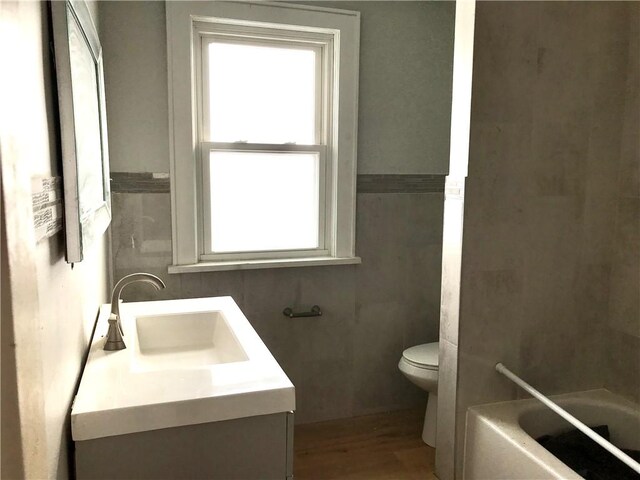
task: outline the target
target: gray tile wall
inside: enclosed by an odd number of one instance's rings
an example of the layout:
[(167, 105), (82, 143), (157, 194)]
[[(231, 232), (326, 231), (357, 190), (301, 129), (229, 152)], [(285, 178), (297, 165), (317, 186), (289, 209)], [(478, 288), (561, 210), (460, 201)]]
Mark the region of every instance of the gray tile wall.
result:
[[(139, 269), (158, 274), (170, 287), (159, 294), (161, 298), (230, 295), (234, 297), (296, 385), (298, 405), (297, 420), (305, 422), (424, 404), (427, 397), (396, 370), (403, 348), (437, 339), (443, 202), (442, 186), (448, 163), (449, 149), (452, 56), (455, 3), (451, 2), (319, 2), (323, 5), (362, 11), (358, 150), (359, 190), (357, 201), (357, 254), (362, 257), (362, 265), (171, 275), (166, 274), (171, 258), (170, 198), (166, 181), (142, 172), (169, 172), (165, 2), (104, 2), (100, 1), (111, 162), (114, 171), (113, 220), (113, 261), (116, 278)], [(324, 313), (321, 318), (287, 319), (281, 313), (286, 306), (306, 308), (319, 303)], [(154, 291), (133, 285), (124, 299), (137, 300), (157, 298)], [(131, 172), (129, 179), (116, 172)]]
[[(136, 271), (146, 271), (162, 277), (169, 287), (159, 293), (142, 285), (131, 285), (123, 297), (128, 301), (226, 295), (233, 297), (296, 386), (297, 398), (297, 422), (309, 422), (403, 408), (425, 404), (426, 395), (401, 375), (396, 367), (403, 350), (415, 344), (438, 340), (443, 193), (401, 194), (360, 193), (357, 198), (357, 253), (362, 259), (362, 265), (257, 270), (167, 275), (167, 267), (171, 261), (170, 195), (166, 193), (117, 193), (113, 194), (114, 219), (112, 224), (113, 256), (115, 279)], [(323, 317), (289, 319), (281, 313), (286, 306), (306, 309), (315, 304), (321, 305)]]
[(638, 153), (637, 46), (638, 2), (481, 2), (477, 4), (469, 176), (466, 182), (459, 343), (459, 365), (457, 410), (457, 460), (460, 474), (465, 413), (470, 405), (515, 398), (524, 395), (492, 369), (499, 360), (540, 390), (549, 394), (608, 386), (619, 393), (638, 398), (640, 346), (638, 308)]
[(631, 11), (628, 19), (630, 35), (626, 76), (626, 88), (624, 96), (624, 114), (621, 134), (622, 138), (617, 178), (617, 193), (614, 200), (615, 216), (615, 226), (612, 239), (613, 251), (611, 263), (608, 318), (609, 322), (609, 345), (608, 370), (616, 374), (607, 375), (605, 384), (610, 390), (622, 393), (640, 403), (640, 296), (640, 143), (638, 136), (640, 131), (640, 8), (636, 8)]

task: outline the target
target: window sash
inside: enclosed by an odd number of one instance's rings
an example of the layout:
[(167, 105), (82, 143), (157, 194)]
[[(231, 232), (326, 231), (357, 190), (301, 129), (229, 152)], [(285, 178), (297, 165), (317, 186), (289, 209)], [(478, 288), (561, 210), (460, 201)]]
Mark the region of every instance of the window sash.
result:
[(210, 135), (210, 116), (209, 107), (210, 103), (209, 84), (209, 61), (208, 48), (212, 42), (291, 48), (310, 49), (316, 51), (315, 126), (315, 139), (318, 144), (328, 145), (331, 132), (331, 104), (333, 72), (333, 37), (328, 35), (301, 31), (293, 31), (287, 36), (284, 31), (264, 28), (235, 26), (213, 23), (195, 23), (194, 45), (200, 45), (195, 50), (196, 80), (199, 97), (196, 103), (198, 112), (199, 126), (198, 130), (199, 138), (203, 141), (211, 141)]
[[(194, 44), (200, 48), (195, 48), (196, 91), (198, 95), (196, 101), (200, 150), (197, 154), (197, 169), (200, 173), (197, 193), (198, 203), (199, 261), (212, 261), (320, 257), (334, 254), (332, 246), (333, 199), (331, 193), (332, 163), (327, 145), (332, 135), (331, 116), (333, 73), (333, 36), (323, 33), (274, 29), (258, 27), (196, 22), (194, 26)], [(213, 151), (265, 153), (317, 153), (319, 158), (318, 247), (314, 249), (269, 250), (215, 253), (211, 249), (212, 231), (209, 153)], [(305, 145), (296, 143), (278, 144), (239, 142), (210, 142), (209, 81), (208, 48), (212, 42), (226, 42), (238, 44), (259, 45), (309, 49), (316, 50), (315, 131), (316, 144)]]
[[(326, 256), (332, 254), (330, 246), (330, 224), (332, 216), (332, 201), (329, 192), (330, 186), (328, 181), (330, 168), (330, 164), (327, 160), (327, 148), (323, 145), (295, 145), (291, 144), (279, 145), (243, 143), (207, 142), (202, 142), (200, 150), (200, 162), (199, 169), (201, 173), (199, 219), (201, 238), (200, 260), (210, 261), (217, 260), (232, 260), (284, 258)], [(319, 159), (318, 186), (318, 247), (313, 249), (296, 249), (274, 250), (244, 251), (218, 253), (211, 250), (212, 231), (211, 216), (210, 168), (209, 155), (213, 151), (226, 152), (259, 153), (316, 153)]]

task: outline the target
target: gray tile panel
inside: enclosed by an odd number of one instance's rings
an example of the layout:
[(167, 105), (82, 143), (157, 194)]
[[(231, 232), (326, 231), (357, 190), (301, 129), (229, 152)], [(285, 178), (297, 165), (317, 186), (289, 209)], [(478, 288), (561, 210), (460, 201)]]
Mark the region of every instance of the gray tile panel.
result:
[[(303, 423), (425, 405), (426, 394), (406, 379), (396, 367), (404, 348), (437, 339), (439, 319), (443, 194), (359, 194), (357, 204), (357, 252), (364, 263), (353, 265), (215, 272), (167, 275), (167, 267), (171, 262), (171, 228), (170, 197), (169, 193), (129, 193), (115, 192), (113, 196), (113, 214), (112, 231), (114, 277), (119, 278), (135, 271), (146, 271), (157, 275), (167, 282), (167, 289), (157, 292), (142, 285), (131, 285), (126, 301), (231, 295), (238, 304), (296, 387), (297, 407), (296, 422)], [(322, 308), (323, 317), (291, 319), (281, 314), (284, 308), (306, 309), (315, 304)]]

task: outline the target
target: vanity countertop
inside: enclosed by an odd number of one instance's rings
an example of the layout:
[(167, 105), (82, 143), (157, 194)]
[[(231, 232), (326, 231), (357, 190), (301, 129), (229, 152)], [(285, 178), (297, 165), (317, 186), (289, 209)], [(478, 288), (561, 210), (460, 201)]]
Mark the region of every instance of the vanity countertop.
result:
[[(173, 427), (220, 421), (295, 410), (295, 391), (293, 385), (231, 297), (208, 298), (122, 303), (120, 308), (122, 328), (127, 349), (111, 352), (103, 350), (104, 338), (108, 328), (110, 305), (102, 305), (78, 393), (71, 411), (72, 438), (77, 441)], [(206, 348), (199, 353), (181, 350), (172, 357), (163, 356), (163, 348), (150, 349), (145, 347), (140, 334), (152, 335), (152, 342), (165, 332), (149, 329), (149, 323), (158, 318), (161, 329), (163, 317), (170, 318), (187, 314), (202, 323), (198, 316), (213, 314), (223, 318), (227, 333), (216, 333), (216, 342), (235, 342), (241, 346), (240, 353), (226, 353), (227, 360), (208, 361)], [(184, 330), (175, 329), (168, 337), (179, 338)], [(146, 328), (140, 321), (148, 318)], [(209, 338), (203, 338), (203, 342), (213, 343)]]

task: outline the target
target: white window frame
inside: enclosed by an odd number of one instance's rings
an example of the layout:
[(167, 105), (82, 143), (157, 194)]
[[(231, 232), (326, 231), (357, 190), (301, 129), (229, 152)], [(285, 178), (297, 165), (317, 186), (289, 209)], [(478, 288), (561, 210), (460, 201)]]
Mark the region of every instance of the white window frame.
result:
[[(173, 261), (168, 273), (237, 269), (361, 263), (355, 255), (355, 224), (358, 66), (359, 48), (359, 12), (267, 2), (181, 2), (166, 2), (169, 91)], [(199, 108), (208, 93), (201, 82), (203, 43), (212, 38), (239, 34), (255, 36), (265, 41), (298, 43), (307, 47), (312, 43), (322, 50), (319, 61), (324, 62), (320, 71), (328, 73), (319, 90), (316, 113), (321, 119), (315, 145), (279, 145), (211, 142), (205, 135), (208, 130), (203, 108)], [(207, 158), (211, 150), (236, 151), (317, 152), (320, 160), (319, 247), (315, 249), (261, 252), (211, 253), (204, 246), (210, 245), (207, 192), (204, 183), (208, 179)]]

